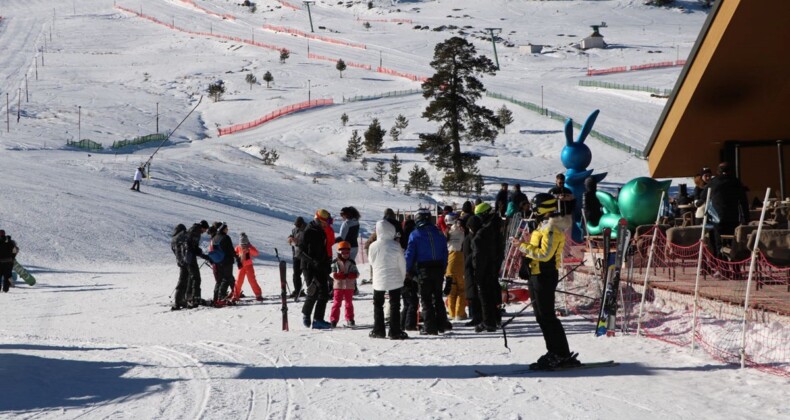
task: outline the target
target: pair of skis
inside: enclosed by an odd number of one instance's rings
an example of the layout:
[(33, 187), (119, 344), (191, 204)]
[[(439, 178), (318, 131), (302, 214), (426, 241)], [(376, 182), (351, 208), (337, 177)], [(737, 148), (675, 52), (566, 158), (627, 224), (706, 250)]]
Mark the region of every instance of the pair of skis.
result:
[(620, 364), (612, 360), (608, 361), (585, 363), (575, 366), (563, 367), (559, 367), (551, 369), (532, 369), (528, 367), (522, 368), (517, 368), (492, 372), (488, 372), (480, 370), (474, 370), (478, 377), (498, 377), (513, 376), (543, 372), (558, 372), (574, 370), (590, 369), (595, 368), (614, 367)]
[(282, 330), (287, 331), (289, 330), (287, 314), (288, 313), (287, 302), (287, 295), (286, 291), (287, 287), (286, 278), (286, 262), (280, 259), (278, 250), (275, 247), (275, 254), (278, 261), (280, 278), (281, 294), (280, 293), (281, 298), (282, 326)]
[(630, 239), (631, 234), (627, 226), (627, 222), (624, 218), (620, 218), (617, 228), (616, 249), (613, 265), (608, 265), (609, 257), (609, 247), (611, 230), (604, 231), (604, 257), (603, 272), (606, 277), (606, 282), (604, 288), (601, 305), (595, 331), (595, 336), (613, 336), (615, 331), (616, 321), (616, 314), (618, 306), (617, 301), (617, 297), (621, 275), (621, 270)]

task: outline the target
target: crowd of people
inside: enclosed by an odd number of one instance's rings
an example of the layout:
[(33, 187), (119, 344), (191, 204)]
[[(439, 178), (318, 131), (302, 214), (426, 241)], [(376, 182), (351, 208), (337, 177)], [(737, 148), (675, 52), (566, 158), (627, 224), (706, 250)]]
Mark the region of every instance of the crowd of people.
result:
[[(453, 320), (479, 333), (497, 331), (502, 325), (503, 304), (499, 275), (507, 243), (504, 224), (517, 212), (532, 216), (540, 225), (526, 244), (512, 239), (524, 258), (524, 279), (528, 281), (537, 321), (543, 332), (548, 352), (536, 362), (541, 368), (578, 364), (568, 345), (563, 328), (554, 311), (554, 295), (559, 278), (565, 229), (570, 225), (570, 215), (561, 204), (574, 197), (562, 188), (562, 180), (558, 178), (556, 191), (538, 194), (530, 201), (517, 184), (511, 193), (504, 183), (493, 206), (481, 200), (464, 202), (459, 211), (447, 205), (436, 218), (430, 209), (421, 209), (400, 219), (392, 209), (387, 209), (364, 244), (371, 268), (373, 295), (373, 325), (369, 332), (370, 338), (409, 339), (409, 332), (436, 336), (453, 329)], [(360, 244), (360, 213), (353, 207), (343, 207), (339, 213), (343, 221), (336, 235), (331, 214), (327, 209), (317, 209), (310, 221), (298, 216), (287, 239), (293, 250), (293, 299), (304, 298), (301, 310), (303, 325), (308, 328), (324, 329), (337, 327), (341, 320), (341, 307), (346, 327), (355, 327), (354, 295), (358, 293), (359, 272), (356, 261)], [(246, 276), (257, 299), (262, 299), (251, 259), (259, 254), (244, 232), (240, 234), (239, 245), (234, 248), (225, 223), (200, 221), (188, 229), (180, 224), (173, 231), (172, 246), (180, 271), (173, 310), (201, 305), (220, 307), (234, 304), (242, 297), (241, 290)], [(215, 279), (214, 297), (209, 301), (201, 300), (200, 258), (211, 266)], [(208, 253), (199, 248), (202, 234), (210, 236)], [(234, 259), (240, 270), (233, 280)], [(330, 298), (332, 302), (327, 321), (326, 313)]]

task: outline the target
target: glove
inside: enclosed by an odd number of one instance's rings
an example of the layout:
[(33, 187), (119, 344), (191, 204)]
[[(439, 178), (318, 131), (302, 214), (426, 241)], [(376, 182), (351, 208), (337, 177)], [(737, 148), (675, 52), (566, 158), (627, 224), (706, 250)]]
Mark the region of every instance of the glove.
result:
[(339, 272), (333, 273), (333, 279), (340, 280), (345, 279), (347, 278), (346, 274)]
[(449, 295), (451, 291), (453, 283), (453, 280), (451, 276), (446, 276), (445, 279), (445, 283), (443, 291), (443, 294), (445, 297)]

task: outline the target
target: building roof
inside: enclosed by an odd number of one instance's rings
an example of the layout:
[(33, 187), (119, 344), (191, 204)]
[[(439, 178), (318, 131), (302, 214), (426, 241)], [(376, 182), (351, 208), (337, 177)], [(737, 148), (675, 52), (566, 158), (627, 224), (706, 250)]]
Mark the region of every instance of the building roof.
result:
[(743, 143), (765, 141), (790, 140), (790, 55), (787, 50), (790, 45), (790, 1), (717, 0), (713, 7), (645, 149), (650, 173), (654, 177), (683, 177), (693, 175), (700, 167), (717, 163), (723, 146), (728, 140)]

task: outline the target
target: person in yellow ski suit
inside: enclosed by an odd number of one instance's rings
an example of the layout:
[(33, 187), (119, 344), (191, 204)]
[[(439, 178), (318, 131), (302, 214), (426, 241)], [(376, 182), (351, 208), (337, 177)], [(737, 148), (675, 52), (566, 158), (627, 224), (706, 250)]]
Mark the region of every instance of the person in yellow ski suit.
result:
[(529, 261), (530, 275), (528, 284), (536, 320), (541, 329), (548, 352), (529, 367), (536, 369), (551, 369), (559, 367), (574, 366), (579, 364), (575, 354), (570, 352), (564, 329), (555, 312), (555, 293), (559, 280), (559, 270), (562, 265), (562, 254), (565, 244), (565, 231), (570, 227), (572, 220), (570, 215), (552, 194), (541, 193), (536, 195), (532, 201), (533, 215), (542, 222), (532, 234), (528, 243), (513, 239), (513, 245), (518, 246), (520, 251)]

